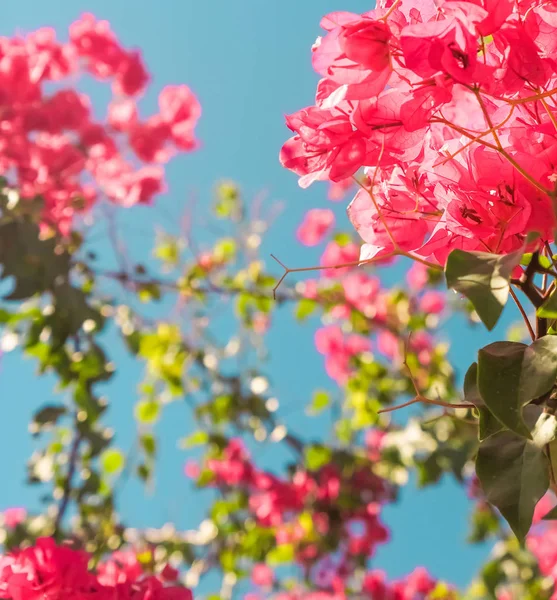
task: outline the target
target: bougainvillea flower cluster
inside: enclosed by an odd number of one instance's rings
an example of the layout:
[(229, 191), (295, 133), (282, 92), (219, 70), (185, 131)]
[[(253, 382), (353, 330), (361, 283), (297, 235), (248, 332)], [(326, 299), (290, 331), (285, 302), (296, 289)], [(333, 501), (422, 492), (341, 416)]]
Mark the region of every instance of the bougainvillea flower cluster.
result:
[(63, 545), (57, 545), (52, 538), (39, 538), (33, 546), (9, 554), (0, 558), (0, 597), (12, 600), (58, 600), (62, 598), (113, 600), (192, 600), (193, 596), (188, 589), (167, 583), (165, 570), (158, 576), (145, 574), (143, 568), (134, 553), (115, 552), (107, 563), (101, 563), (95, 573), (87, 568), (91, 557), (85, 552)]
[[(123, 48), (106, 21), (99, 21), (88, 13), (69, 27), (69, 42), (59, 42), (53, 29), (43, 28), (24, 36), (0, 39), (0, 172), (17, 190), (23, 200), (41, 197), (44, 224), (67, 234), (70, 230), (74, 215), (87, 209), (103, 198), (123, 206), (151, 203), (156, 195), (165, 189), (163, 164), (176, 152), (190, 151), (196, 147), (194, 131), (200, 112), (200, 104), (186, 85), (165, 87), (159, 95), (159, 112), (145, 120), (138, 115), (137, 101), (149, 83), (149, 76), (139, 52)], [(100, 82), (111, 84), (112, 98), (105, 121), (94, 118), (90, 98), (74, 86), (76, 80), (87, 73)], [(125, 158), (124, 151), (130, 146), (135, 156)]]
[[(444, 584), (440, 583), (430, 576), (424, 568), (417, 568), (405, 578), (391, 582), (387, 581), (385, 573), (379, 570), (371, 570), (365, 573), (361, 585), (361, 591), (357, 597), (367, 600), (426, 600), (430, 598), (439, 598), (439, 600), (454, 600), (456, 597), (453, 590)], [(317, 591), (305, 591), (301, 589), (296, 589), (291, 592), (285, 592), (272, 596), (272, 600), (346, 600), (351, 597), (349, 592), (345, 589), (342, 567), (331, 562), (321, 565), (322, 575), (313, 576), (312, 581), (317, 587)], [(244, 600), (263, 600), (270, 597), (262, 594), (250, 594)], [(267, 586), (260, 586), (264, 592)]]
[[(388, 532), (379, 520), (379, 515), (381, 504), (392, 499), (392, 490), (389, 484), (371, 471), (368, 466), (345, 473), (332, 463), (313, 471), (299, 469), (288, 478), (282, 478), (268, 471), (261, 470), (254, 465), (248, 452), (240, 439), (231, 439), (218, 457), (208, 459), (203, 466), (205, 472), (211, 472), (211, 485), (235, 487), (246, 491), (249, 496), (247, 511), (260, 527), (270, 528), (273, 532), (278, 545), (291, 544), (297, 548), (297, 560), (303, 564), (312, 564), (321, 556), (324, 549), (319, 541), (333, 535), (340, 537), (347, 556), (367, 558), (372, 555), (377, 545), (388, 540)], [(189, 465), (188, 474), (198, 475)], [(340, 504), (344, 507), (339, 513)]]
[(352, 223), (364, 241), (360, 258), (369, 259), (386, 254), (407, 253), (443, 265), (452, 249), (507, 253), (523, 247), (527, 233), (536, 231), (545, 242), (553, 240), (557, 171), (557, 63), (555, 59), (557, 28), (554, 2), (492, 0), (421, 2), (410, 0), (382, 0), (375, 9), (362, 14), (335, 12), (321, 19), (324, 33), (314, 44), (312, 54), (313, 67), (321, 76), (314, 104), (287, 117), (287, 125), (295, 135), (281, 148), (281, 163), (299, 175), (302, 188), (317, 180), (328, 180), (341, 187), (362, 168), (366, 176), (348, 209)]

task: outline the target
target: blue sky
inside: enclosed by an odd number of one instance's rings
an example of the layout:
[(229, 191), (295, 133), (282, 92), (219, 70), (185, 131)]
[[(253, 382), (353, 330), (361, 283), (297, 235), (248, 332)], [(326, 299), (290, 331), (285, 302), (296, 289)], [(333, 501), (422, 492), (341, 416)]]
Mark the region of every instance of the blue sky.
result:
[[(197, 94), (204, 110), (198, 131), (202, 146), (199, 152), (172, 163), (169, 168), (169, 193), (160, 200), (159, 209), (169, 215), (180, 215), (193, 192), (202, 211), (218, 178), (235, 179), (249, 196), (266, 189), (271, 198), (284, 202), (285, 209), (264, 241), (264, 250), (276, 253), (289, 265), (315, 265), (317, 254), (294, 244), (294, 228), (308, 208), (328, 205), (323, 185), (301, 191), (293, 174), (282, 169), (278, 161), (278, 150), (288, 135), (283, 115), (312, 103), (316, 80), (310, 64), (310, 47), (318, 33), (320, 16), (334, 10), (366, 11), (373, 6), (361, 0), (259, 0), (213, 1), (169, 0), (160, 3), (105, 0), (19, 0), (3, 6), (1, 32), (7, 36), (47, 25), (55, 27), (63, 38), (70, 23), (84, 10), (108, 20), (125, 45), (140, 47), (153, 78), (152, 90), (141, 103), (146, 113), (154, 109), (157, 91), (166, 84), (187, 83)], [(392, 543), (380, 550), (375, 563), (395, 578), (424, 563), (435, 575), (465, 586), (476, 571), (487, 550), (465, 546), (468, 507), (464, 492), (449, 481), (427, 491), (405, 490), (401, 502), (385, 511), (385, 518), (392, 531)], [(28, 417), (38, 404), (49, 399), (53, 381), (33, 378), (34, 366), (16, 353), (4, 357), (0, 366), (0, 393), (5, 411), (0, 438), (0, 475), (5, 484), (0, 499), (0, 508), (15, 505), (37, 506), (35, 490), (23, 486), (24, 460), (33, 448), (26, 429)], [(201, 515), (203, 500), (193, 492), (181, 473), (185, 455), (176, 450), (175, 440), (192, 427), (183, 405), (170, 406), (157, 432), (164, 437), (156, 491), (149, 497), (132, 483), (124, 490), (119, 512), (136, 526), (157, 526), (172, 520), (179, 526), (192, 526), (192, 517)], [(287, 398), (287, 405), (306, 402), (312, 388), (330, 384), (324, 377), (321, 359), (313, 348), (311, 325), (295, 326), (287, 314), (280, 313), (268, 338), (273, 356), (269, 369), (280, 398)], [(114, 348), (114, 359), (121, 364), (119, 374), (106, 391), (111, 401), (110, 420), (117, 430), (122, 428), (122, 446), (134, 432), (131, 414), (139, 369), (124, 358), (123, 350)], [(449, 323), (446, 335), (459, 331), (458, 344), (452, 355), (464, 367), (472, 361), (475, 350), (489, 339), (482, 330), (464, 335), (461, 322)], [(126, 215), (130, 248), (140, 251), (142, 228), (148, 227), (150, 218), (140, 211)], [(347, 223), (343, 205), (337, 205), (339, 224)], [(390, 281), (397, 280), (401, 272), (390, 273)], [(99, 103), (106, 98), (94, 92), (93, 96)], [(296, 415), (289, 416), (295, 430)], [(312, 434), (319, 435), (318, 424)]]

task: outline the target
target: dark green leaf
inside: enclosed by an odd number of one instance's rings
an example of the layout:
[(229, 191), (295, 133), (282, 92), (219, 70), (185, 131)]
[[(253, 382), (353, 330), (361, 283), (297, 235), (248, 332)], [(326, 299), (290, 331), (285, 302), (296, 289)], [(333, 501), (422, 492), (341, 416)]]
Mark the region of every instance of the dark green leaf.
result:
[(524, 437), (530, 437), (530, 433), (522, 418), (522, 410), (523, 404), (519, 393), (522, 363), (527, 346), (523, 344), (514, 342), (495, 342), (480, 350), (478, 356), (478, 388), (481, 396), (487, 407), (496, 418), (509, 429)]
[(2, 267), (1, 280), (10, 277), (14, 277), (14, 285), (12, 291), (6, 298), (10, 300), (22, 300), (53, 288), (55, 281), (67, 281), (69, 269), (69, 255), (65, 252), (56, 251), (57, 241), (53, 238), (43, 240), (39, 238), (39, 227), (31, 221), (21, 221), (11, 221), (0, 225), (0, 263)]
[(145, 434), (141, 436), (140, 440), (142, 448), (145, 450), (146, 454), (152, 457), (156, 454), (156, 446), (157, 446), (155, 438), (152, 434)]
[(509, 281), (514, 267), (518, 265), (522, 256), (520, 251), (505, 255), (498, 255), (481, 252), (467, 252), (456, 249), (449, 256), (445, 271), (448, 288), (454, 289), (469, 299), (483, 322), (490, 331), (495, 326), (507, 301), (509, 293)]
[(493, 435), (481, 443), (476, 462), (476, 472), (489, 502), (498, 508), (519, 540), (523, 540), (530, 529), (534, 511), (536, 505), (546, 492), (549, 486), (548, 461), (543, 448), (556, 437), (557, 421), (552, 415), (540, 414), (536, 407), (528, 407), (527, 416), (529, 421), (539, 415), (532, 432), (532, 442), (511, 432), (503, 432)]
[(59, 418), (67, 413), (66, 407), (62, 406), (53, 406), (46, 406), (39, 410), (34, 416), (33, 420), (38, 426), (52, 425), (56, 424)]
[(523, 403), (539, 397), (551, 390), (555, 383), (557, 378), (557, 336), (544, 336), (531, 344), (525, 351), (521, 372), (520, 387), (519, 393)]
[(479, 392), (477, 380), (478, 374), (478, 366), (475, 361), (469, 368), (465, 375), (463, 388), (465, 400), (477, 406), (484, 404)]
[(528, 432), (522, 420), (522, 408), (531, 401), (550, 391), (553, 387), (557, 378), (557, 336), (546, 336), (535, 341), (529, 346), (515, 342), (495, 342), (480, 350), (478, 361), (478, 388), (482, 398), (493, 415), (510, 430), (521, 435), (528, 437)]
[(497, 433), (498, 433), (504, 429), (503, 425), (485, 406), (477, 407), (479, 414), (479, 440), (482, 441)]

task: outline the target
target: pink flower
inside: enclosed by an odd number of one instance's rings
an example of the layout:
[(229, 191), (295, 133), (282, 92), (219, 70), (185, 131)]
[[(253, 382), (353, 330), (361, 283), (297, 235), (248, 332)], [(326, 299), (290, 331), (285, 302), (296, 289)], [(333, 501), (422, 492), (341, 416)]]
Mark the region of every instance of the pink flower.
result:
[(428, 291), (424, 293), (419, 302), (419, 310), (425, 313), (432, 314), (438, 314), (442, 312), (445, 308), (446, 301), (446, 297), (444, 293), (435, 291)]
[(113, 85), (113, 90), (115, 94), (127, 96), (136, 96), (144, 90), (149, 80), (149, 76), (143, 63), (139, 52), (134, 51), (125, 54), (122, 58), (119, 65)]
[(111, 102), (108, 108), (108, 122), (113, 129), (120, 132), (124, 132), (128, 131), (137, 123), (138, 115), (136, 103), (130, 99), (124, 99)]
[(258, 586), (270, 588), (273, 584), (274, 580), (274, 573), (272, 569), (265, 564), (260, 563), (253, 566), (251, 578), (253, 583)]
[(319, 294), (319, 281), (315, 280), (308, 279), (303, 282), (302, 287), (303, 285), (302, 293), (305, 298), (312, 299), (317, 299)]
[(181, 150), (189, 151), (196, 147), (196, 143), (194, 135), (194, 130), (201, 114), (201, 107), (197, 99), (188, 86), (184, 85), (168, 86), (160, 92), (159, 99), (160, 115), (163, 121), (169, 125), (170, 129), (170, 134), (174, 144)]
[[(363, 240), (361, 259), (395, 255), (402, 250), (443, 266), (454, 249), (505, 254), (521, 249), (529, 232), (539, 233), (539, 239), (528, 246), (528, 251), (537, 250), (541, 240), (550, 241), (554, 239), (555, 219), (549, 198), (555, 185), (556, 134), (546, 110), (540, 110), (539, 99), (528, 91), (554, 89), (557, 72), (555, 60), (557, 21), (549, 4), (503, 0), (446, 1), (441, 3), (385, 0), (374, 10), (361, 14), (338, 12), (325, 16), (320, 23), (326, 34), (312, 46), (312, 64), (321, 77), (316, 89), (315, 104), (289, 116), (286, 124), (296, 134), (285, 143), (280, 158), (283, 165), (299, 175), (302, 188), (319, 179), (332, 182), (334, 194), (362, 166), (368, 178), (366, 189), (360, 189), (348, 209), (350, 221)], [(495, 124), (502, 149), (491, 147), (476, 137), (463, 141), (463, 132), (482, 131), (491, 123)], [(525, 101), (515, 106), (514, 98), (521, 96)]]
[(338, 38), (339, 45), (345, 56), (350, 60), (369, 70), (377, 72), (387, 69), (390, 64), (390, 51), (388, 43), (391, 37), (391, 33), (387, 24), (383, 21), (377, 21), (364, 16), (341, 27), (341, 31)]
[(377, 350), (387, 358), (391, 360), (399, 360), (401, 356), (401, 342), (399, 338), (391, 332), (387, 330), (381, 330), (377, 337)]
[(340, 181), (355, 173), (366, 161), (366, 142), (362, 135), (353, 128), (346, 114), (336, 109), (322, 109), (315, 107), (310, 107), (287, 117), (287, 125), (296, 135), (286, 142), (281, 150), (280, 161), (287, 168), (300, 175), (300, 187), (307, 187), (316, 180), (325, 179)]
[(74, 550), (64, 546), (57, 546), (52, 538), (39, 538), (34, 546), (20, 551), (9, 557), (9, 561), (0, 572), (0, 596), (4, 598), (27, 600), (57, 600), (62, 597), (77, 598), (100, 589), (100, 585), (94, 576), (88, 572), (87, 565), (89, 557), (83, 552)]
[(427, 266), (422, 263), (418, 262), (414, 262), (408, 271), (406, 275), (406, 279), (411, 289), (415, 291), (419, 291), (424, 288), (428, 281), (428, 271)]
[(371, 344), (368, 339), (356, 334), (345, 335), (339, 327), (335, 326), (328, 326), (317, 331), (315, 335), (315, 342), (318, 352), (325, 355), (325, 366), (328, 375), (338, 383), (342, 385), (347, 381), (353, 370), (351, 364), (352, 358), (360, 354), (371, 350)]
[(234, 438), (230, 440), (227, 447), (223, 450), (221, 458), (211, 458), (207, 460), (206, 466), (213, 474), (216, 482), (228, 485), (232, 485), (247, 484), (251, 483), (256, 475), (256, 471), (251, 463), (249, 455), (241, 439)]
[(333, 226), (335, 219), (334, 214), (331, 210), (325, 209), (312, 209), (307, 212), (302, 223), (298, 228), (297, 233), (298, 240), (303, 244), (307, 246), (314, 246), (320, 243)]
[(188, 460), (184, 467), (184, 473), (188, 478), (192, 479), (196, 479), (199, 477), (201, 470), (197, 462), (192, 460)]
[(102, 585), (114, 587), (120, 584), (129, 583), (133, 583), (140, 579), (143, 575), (143, 568), (137, 557), (137, 553), (132, 550), (127, 550), (123, 551), (117, 551), (112, 554), (109, 559), (99, 564), (97, 568), (97, 579)]
[(360, 255), (360, 250), (358, 246), (351, 242), (343, 246), (333, 241), (328, 243), (321, 257), (320, 265), (331, 267), (331, 268), (324, 270), (324, 277), (338, 277), (347, 272), (350, 267), (341, 267), (341, 265), (351, 265), (356, 266)]
[(369, 460), (374, 461), (379, 460), (381, 454), (381, 450), (384, 438), (386, 434), (385, 432), (377, 429), (371, 429), (366, 431), (365, 436), (365, 445), (368, 452), (368, 456)]
[(177, 582), (179, 575), (179, 570), (167, 563), (163, 568), (159, 576), (163, 581), (168, 582)]
[(375, 315), (377, 311), (374, 307), (379, 294), (380, 284), (378, 277), (369, 276), (361, 271), (356, 271), (345, 276), (342, 281), (344, 291), (347, 302), (353, 307), (370, 317)]
[[(2, 107), (2, 127), (0, 133), (0, 175), (10, 178), (10, 185), (19, 190), (22, 200), (39, 199), (43, 204), (41, 231), (55, 230), (69, 236), (76, 214), (88, 211), (100, 199), (106, 197), (123, 206), (152, 202), (164, 188), (164, 171), (142, 163), (165, 162), (176, 152), (194, 149), (194, 130), (200, 111), (198, 102), (186, 86), (173, 86), (168, 94), (162, 93), (160, 100), (162, 116), (156, 114), (139, 123), (135, 104), (128, 98), (142, 92), (149, 78), (139, 53), (122, 47), (107, 21), (97, 20), (92, 14), (85, 14), (70, 26), (70, 43), (59, 43), (52, 28), (43, 28), (22, 37), (4, 38), (0, 41), (0, 103)], [(111, 101), (106, 124), (95, 122), (89, 97), (72, 87), (51, 90), (52, 83), (70, 75), (76, 78), (86, 72), (112, 85), (116, 93), (128, 97)], [(127, 141), (139, 159), (132, 164), (123, 158)], [(127, 140), (115, 133), (127, 132)]]
[(107, 21), (97, 21), (93, 14), (85, 13), (81, 18), (70, 26), (70, 39), (79, 56), (87, 59), (87, 66), (91, 73), (100, 78), (107, 78), (115, 75), (126, 55), (119, 44)]
[(164, 174), (163, 170), (157, 167), (144, 167), (123, 179), (125, 194), (120, 202), (124, 206), (132, 206), (136, 204), (151, 204), (153, 200), (154, 196), (164, 191), (165, 187), (163, 178)]
[(13, 507), (5, 510), (2, 515), (4, 524), (6, 527), (11, 529), (14, 528), (25, 520), (27, 516), (27, 509), (20, 507)]
[(350, 177), (337, 182), (330, 182), (329, 187), (328, 195), (328, 199), (335, 202), (340, 201), (344, 199), (347, 193), (355, 184), (355, 183), (352, 177)]
[(269, 329), (271, 322), (269, 315), (265, 313), (258, 312), (253, 315), (252, 319), (252, 323), (253, 331), (259, 335), (265, 334)]
[(142, 123), (137, 123), (131, 129), (129, 135), (129, 142), (136, 155), (144, 162), (155, 162), (162, 163), (167, 162), (171, 155), (171, 151), (166, 147), (170, 136), (170, 130), (168, 124), (163, 121), (159, 116), (155, 116)]

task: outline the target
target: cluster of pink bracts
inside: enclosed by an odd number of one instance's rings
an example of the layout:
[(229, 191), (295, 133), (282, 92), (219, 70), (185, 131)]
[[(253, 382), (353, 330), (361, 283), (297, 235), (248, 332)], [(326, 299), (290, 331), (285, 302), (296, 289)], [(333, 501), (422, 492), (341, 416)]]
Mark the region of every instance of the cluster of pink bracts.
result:
[[(87, 14), (70, 26), (68, 43), (58, 41), (52, 29), (44, 28), (23, 37), (0, 38), (0, 171), (25, 199), (40, 196), (44, 204), (43, 224), (66, 234), (70, 231), (74, 215), (91, 207), (97, 200), (104, 198), (123, 206), (149, 202), (165, 188), (163, 164), (176, 152), (190, 151), (196, 147), (194, 129), (201, 111), (198, 101), (186, 85), (168, 86), (159, 94), (159, 113), (143, 120), (139, 117), (136, 102), (150, 80), (139, 52), (123, 49), (106, 21), (99, 21)], [(105, 121), (94, 120), (89, 97), (74, 87), (76, 78), (87, 73), (99, 81), (111, 83), (113, 95)], [(132, 148), (134, 159), (124, 158), (123, 151)]]
[(146, 575), (142, 566), (134, 552), (114, 552), (110, 558), (98, 566), (95, 572), (88, 570), (90, 556), (86, 553), (63, 545), (58, 545), (50, 538), (39, 538), (34, 546), (0, 557), (0, 598), (12, 600), (59, 600), (65, 598), (72, 600), (192, 600), (193, 596), (189, 590), (174, 584), (179, 573), (169, 565), (157, 575)]
[(325, 34), (313, 45), (313, 67), (322, 77), (318, 85), (315, 104), (287, 117), (287, 126), (296, 134), (283, 146), (280, 157), (283, 165), (299, 175), (302, 188), (319, 179), (338, 183), (332, 194), (337, 198), (351, 177), (363, 168), (366, 176), (359, 178), (361, 187), (348, 209), (350, 220), (365, 242), (361, 251), (361, 260), (399, 253), (409, 253), (442, 265), (453, 248), (505, 253), (521, 248), (528, 232), (537, 232), (543, 240), (552, 240), (555, 220), (552, 204), (557, 182), (557, 65), (557, 2), (530, 0), (382, 0), (376, 9), (360, 15), (346, 12), (331, 13), (320, 22)]

